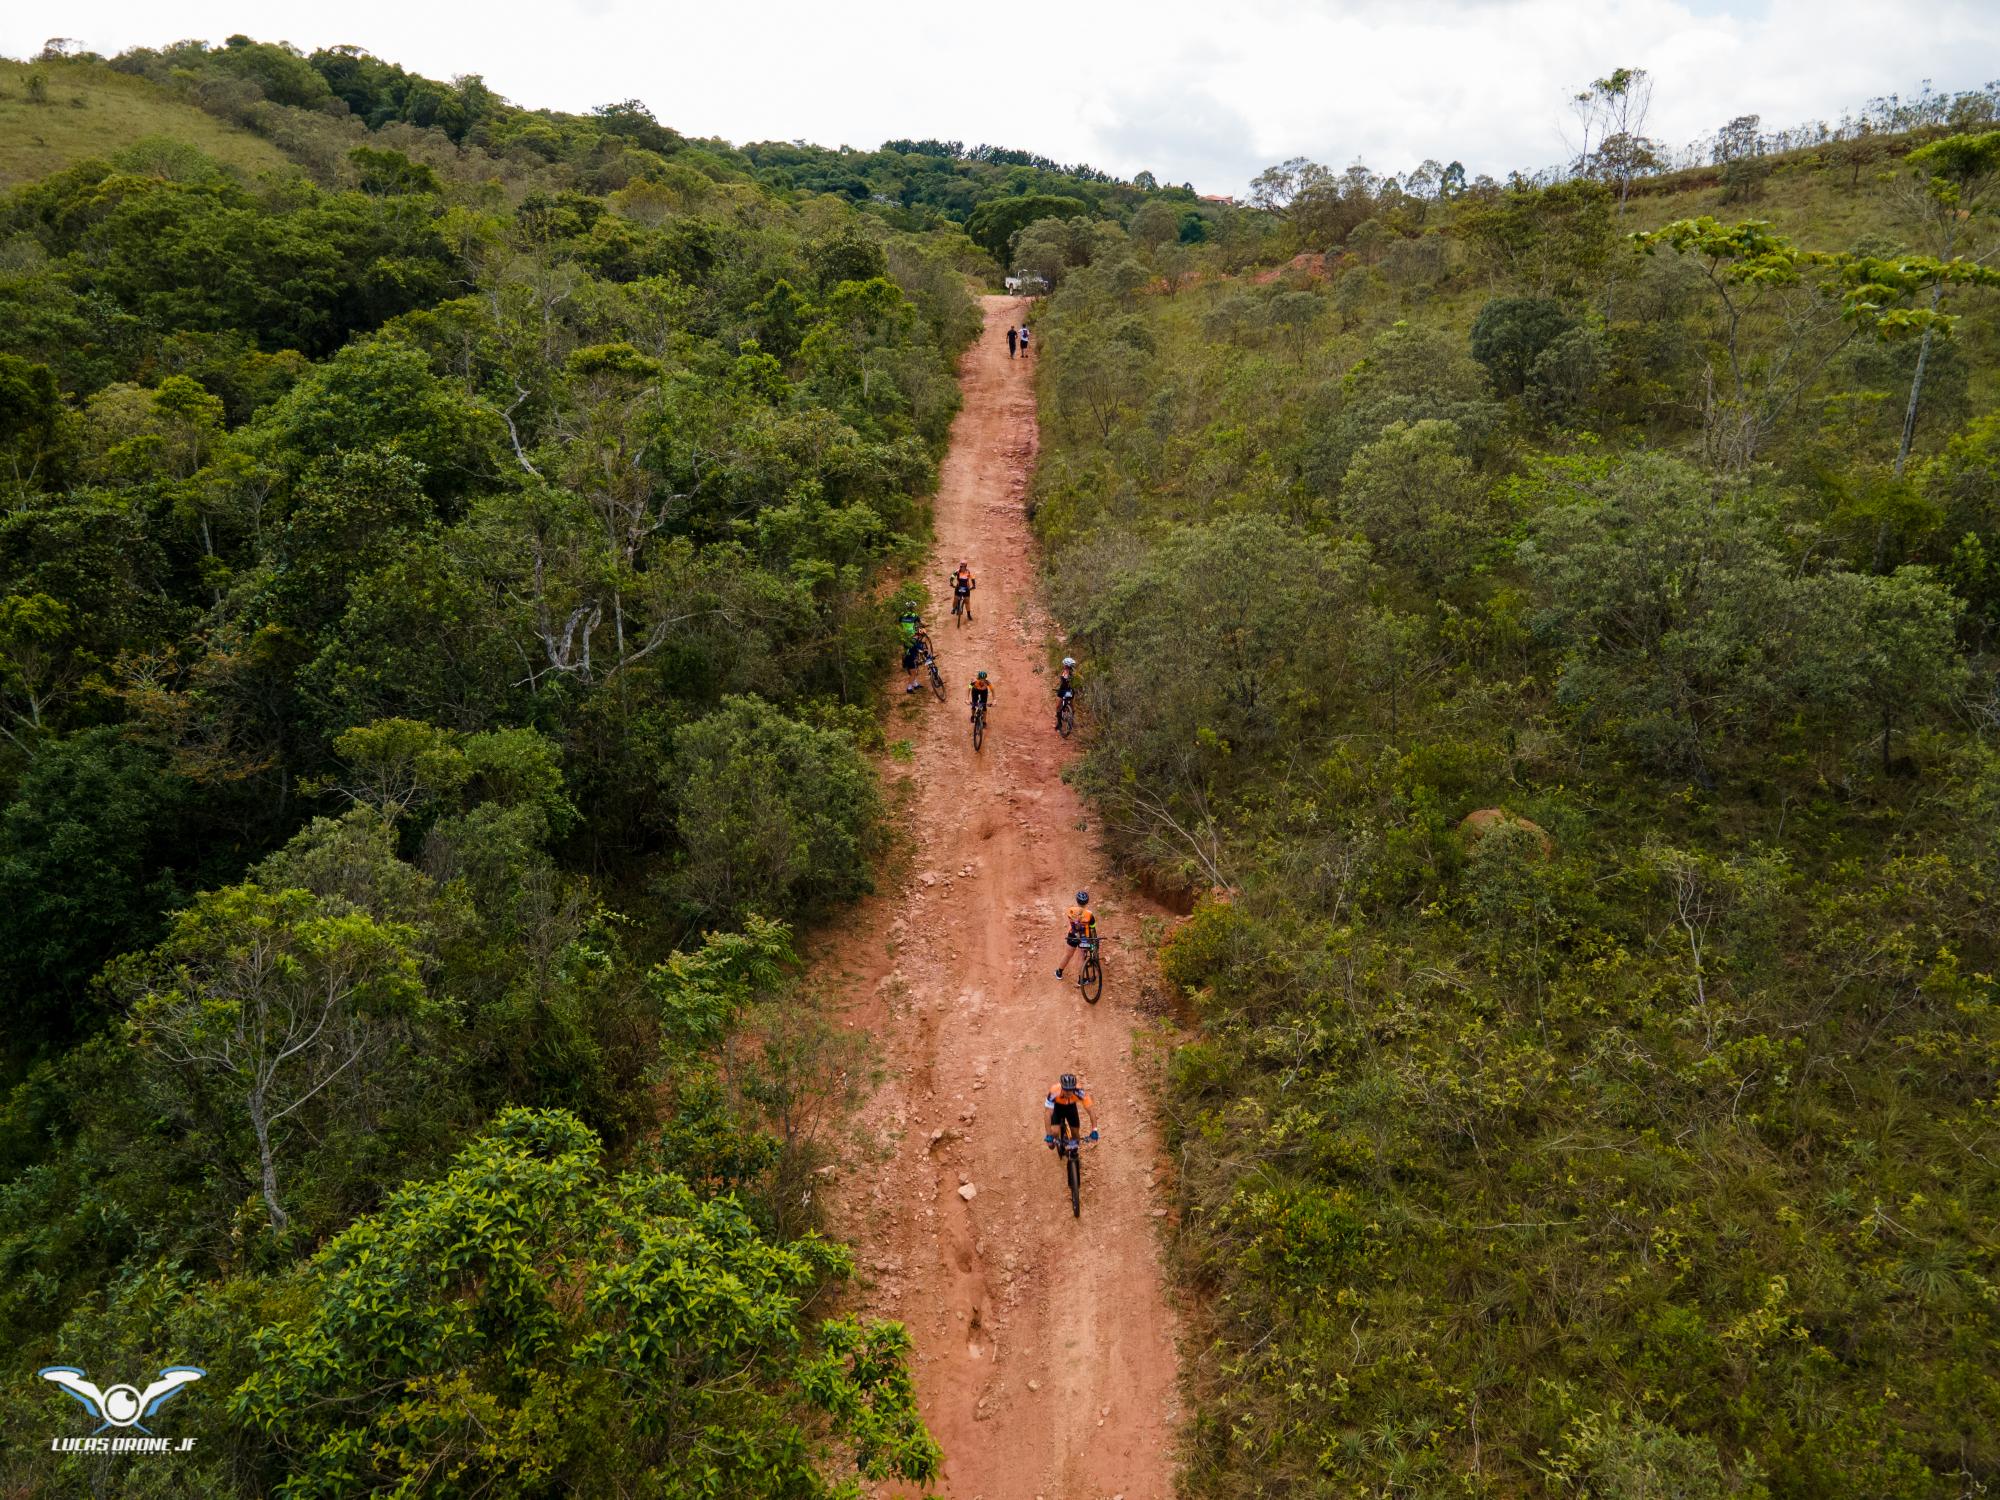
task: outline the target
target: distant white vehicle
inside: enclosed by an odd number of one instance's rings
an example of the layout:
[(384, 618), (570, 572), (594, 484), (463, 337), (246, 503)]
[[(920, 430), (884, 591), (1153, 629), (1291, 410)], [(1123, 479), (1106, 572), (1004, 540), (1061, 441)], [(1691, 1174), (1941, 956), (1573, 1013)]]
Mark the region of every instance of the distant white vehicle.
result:
[(1017, 274), (1004, 277), (1004, 285), (1007, 292), (1014, 294), (1047, 292), (1048, 283), (1044, 277), (1033, 273)]

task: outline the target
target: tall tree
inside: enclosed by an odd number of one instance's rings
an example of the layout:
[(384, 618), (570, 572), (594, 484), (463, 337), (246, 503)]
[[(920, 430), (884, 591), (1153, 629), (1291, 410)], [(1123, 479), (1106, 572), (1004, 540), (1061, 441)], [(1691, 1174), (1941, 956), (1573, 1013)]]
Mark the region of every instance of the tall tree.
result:
[(291, 1220), (281, 1198), (279, 1159), (287, 1122), (331, 1091), (360, 1087), (396, 1023), (423, 1003), (412, 929), (323, 903), (306, 890), (270, 890), (248, 883), (205, 894), (177, 917), (168, 939), (153, 953), (127, 966), (125, 983), (135, 997), (130, 1032), (141, 1053), (184, 1086), (191, 1116), (224, 1137), (234, 1133), (229, 1113), (218, 1120), (205, 1103), (219, 1096), (241, 1111), (255, 1147), (254, 1176), (274, 1230), (284, 1232)]
[(1653, 93), (1653, 78), (1645, 68), (1618, 67), (1572, 97), (1571, 106), (1584, 132), (1577, 164), (1581, 172), (1617, 186), (1619, 212), (1623, 212), (1634, 177), (1657, 162), (1657, 151), (1644, 133)]
[[(2000, 130), (1977, 134), (1961, 134), (1936, 141), (1911, 153), (1907, 159), (1914, 172), (1920, 216), (1938, 258), (1950, 261), (1980, 216), (1990, 213), (1996, 184), (2000, 182)], [(1896, 475), (1902, 475), (1912, 445), (1935, 328), (1927, 325), (1923, 330), (1894, 467)], [(1939, 313), (1947, 284), (1941, 279), (1930, 288), (1929, 311)], [(1990, 246), (1982, 260), (1994, 252)]]

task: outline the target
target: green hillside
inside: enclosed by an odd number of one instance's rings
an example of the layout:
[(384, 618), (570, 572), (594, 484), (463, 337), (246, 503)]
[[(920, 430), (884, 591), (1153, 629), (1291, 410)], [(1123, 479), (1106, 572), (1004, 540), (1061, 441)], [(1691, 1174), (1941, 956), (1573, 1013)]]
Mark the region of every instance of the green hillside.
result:
[(33, 180), (89, 157), (103, 157), (150, 140), (166, 140), (190, 146), (247, 178), (291, 165), (282, 151), (245, 129), (224, 122), (145, 79), (115, 72), (99, 63), (64, 61), (24, 64), (0, 59), (0, 190)]
[(1123, 856), (1194, 906), (1161, 953), (1186, 1007), (1163, 1098), (1180, 1177), (1173, 1254), (1198, 1313), (1189, 1494), (1927, 1498), (1982, 1493), (2000, 1474), (1998, 1006), (2000, 571), (2000, 291), (1994, 285), (2000, 142), (1990, 118), (1870, 143), (1859, 170), (1831, 146), (1639, 185), (1622, 212), (1615, 180), (1416, 193), (1362, 171), (1319, 176), (1191, 261), (1166, 229), (1032, 225), (1022, 240), (1060, 284), (1037, 321), (1044, 448), (1034, 496), (1068, 648), (1082, 660), (1089, 748), (1081, 774)]

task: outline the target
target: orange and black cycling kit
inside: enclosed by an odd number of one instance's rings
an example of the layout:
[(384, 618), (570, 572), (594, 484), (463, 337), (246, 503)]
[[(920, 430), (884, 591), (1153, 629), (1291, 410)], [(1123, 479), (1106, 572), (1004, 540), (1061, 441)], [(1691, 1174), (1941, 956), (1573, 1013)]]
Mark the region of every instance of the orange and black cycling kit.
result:
[(1080, 946), (1083, 940), (1096, 938), (1094, 911), (1081, 906), (1073, 905), (1068, 909), (1069, 930), (1067, 940), (1070, 947), (1074, 948)]
[(1094, 1110), (1094, 1102), (1088, 1095), (1078, 1091), (1064, 1090), (1059, 1085), (1046, 1097), (1045, 1104), (1052, 1111), (1051, 1126), (1067, 1123), (1075, 1133), (1081, 1135), (1081, 1123), (1077, 1107)]

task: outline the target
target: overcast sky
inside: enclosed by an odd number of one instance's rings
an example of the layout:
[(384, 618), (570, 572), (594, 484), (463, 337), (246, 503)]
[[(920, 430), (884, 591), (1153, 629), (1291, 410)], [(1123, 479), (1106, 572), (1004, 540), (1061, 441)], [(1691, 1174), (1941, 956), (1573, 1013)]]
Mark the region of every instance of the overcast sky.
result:
[(1294, 154), (1400, 172), (1427, 157), (1462, 160), (1472, 173), (1538, 169), (1565, 156), (1566, 97), (1615, 65), (1646, 66), (1658, 81), (1649, 133), (1678, 146), (1737, 114), (1761, 113), (1768, 128), (1830, 117), (1885, 92), (1911, 93), (1927, 77), (1943, 90), (1977, 87), (2000, 70), (2000, 0), (1927, 0), (1920, 16), (1877, 0), (1111, 0), (1038, 5), (917, 0), (761, 0), (755, 4), (637, 0), (492, 0), (473, 6), (418, 1), (14, 0), (0, 9), (0, 52), (21, 58), (58, 33), (108, 55), (129, 46), (242, 31), (304, 48), (353, 43), (434, 78), (474, 72), (517, 104), (574, 110), (635, 96), (665, 123), (690, 134), (874, 147), (887, 138), (932, 136), (1014, 145), (1129, 176), (1142, 169), (1207, 192), (1238, 193), (1261, 167)]

